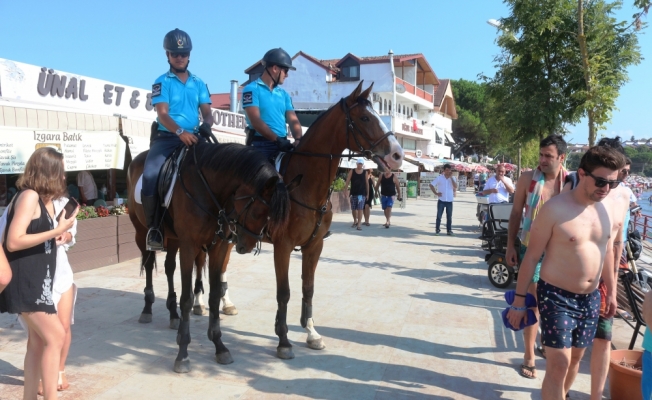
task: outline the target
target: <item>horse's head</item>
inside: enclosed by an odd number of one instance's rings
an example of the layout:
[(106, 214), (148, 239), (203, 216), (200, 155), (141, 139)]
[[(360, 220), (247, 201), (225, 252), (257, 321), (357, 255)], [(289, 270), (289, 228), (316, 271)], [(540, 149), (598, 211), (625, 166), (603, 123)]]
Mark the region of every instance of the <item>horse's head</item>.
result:
[(237, 216), (234, 230), (236, 251), (240, 254), (250, 253), (260, 243), (266, 230), (273, 240), (278, 236), (284, 234), (288, 224), (290, 209), (290, 200), (289, 193), (300, 183), (302, 175), (297, 176), (289, 185), (285, 185), (277, 174), (267, 180), (260, 194), (250, 185), (242, 184), (236, 191), (234, 197), (234, 211)]
[(388, 129), (373, 108), (371, 103), (368, 99), (374, 83), (362, 92), (362, 80), (355, 90), (348, 97), (341, 99), (341, 105), (346, 115), (347, 121), (347, 146), (354, 151), (359, 151), (364, 153), (366, 157), (374, 160), (381, 171), (400, 168), (404, 155), (403, 150), (396, 139), (393, 132)]

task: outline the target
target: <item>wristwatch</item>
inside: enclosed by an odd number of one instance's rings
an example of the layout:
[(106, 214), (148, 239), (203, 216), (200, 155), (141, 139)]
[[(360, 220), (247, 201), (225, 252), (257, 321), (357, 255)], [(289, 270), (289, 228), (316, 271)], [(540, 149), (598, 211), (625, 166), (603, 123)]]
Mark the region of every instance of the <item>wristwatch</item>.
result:
[(184, 131), (184, 129), (180, 127), (175, 131), (177, 132), (175, 132), (177, 136), (180, 136)]

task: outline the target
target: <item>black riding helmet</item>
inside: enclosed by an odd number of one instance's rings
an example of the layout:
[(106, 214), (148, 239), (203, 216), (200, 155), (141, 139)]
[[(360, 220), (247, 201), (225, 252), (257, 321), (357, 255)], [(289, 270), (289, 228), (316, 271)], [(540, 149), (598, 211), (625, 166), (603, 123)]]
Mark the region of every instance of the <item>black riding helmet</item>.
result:
[(177, 28), (169, 32), (165, 35), (164, 42), (163, 46), (165, 50), (172, 53), (187, 52), (192, 51), (192, 41), (187, 33)]
[(296, 68), (292, 66), (292, 59), (286, 51), (279, 47), (269, 50), (264, 56), (262, 60), (262, 65), (266, 68), (275, 65), (292, 70), (296, 70)]

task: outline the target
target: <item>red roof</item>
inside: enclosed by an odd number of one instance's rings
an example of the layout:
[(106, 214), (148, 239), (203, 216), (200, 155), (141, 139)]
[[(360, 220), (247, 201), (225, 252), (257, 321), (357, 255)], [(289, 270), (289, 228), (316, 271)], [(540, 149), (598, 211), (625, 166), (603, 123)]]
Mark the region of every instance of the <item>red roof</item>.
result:
[[(212, 103), (211, 108), (229, 111), (230, 109), (230, 93), (219, 93), (217, 94), (211, 94), (210, 97)], [(238, 102), (241, 98), (241, 93), (238, 93)]]
[(443, 100), (447, 90), (449, 83), (449, 79), (439, 79), (440, 84), (436, 87), (434, 97), (434, 102), (433, 102), (435, 106), (441, 106)]

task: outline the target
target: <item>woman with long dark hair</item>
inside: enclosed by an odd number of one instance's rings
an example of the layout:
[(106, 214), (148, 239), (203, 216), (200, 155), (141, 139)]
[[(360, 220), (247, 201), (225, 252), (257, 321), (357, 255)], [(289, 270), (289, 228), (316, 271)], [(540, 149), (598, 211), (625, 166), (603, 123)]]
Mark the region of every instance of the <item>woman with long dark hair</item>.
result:
[[(0, 312), (7, 312), (20, 315), (27, 326), (29, 338), (24, 366), (24, 399), (36, 399), (40, 377), (43, 382), (43, 392), (45, 400), (57, 398), (57, 385), (60, 357), (65, 338), (65, 332), (61, 322), (57, 315), (53, 295), (52, 281), (56, 271), (57, 239), (72, 227), (76, 219), (77, 210), (66, 220), (64, 212), (57, 218), (52, 200), (62, 197), (66, 193), (65, 172), (62, 154), (49, 147), (36, 149), (26, 164), (24, 173), (19, 177), (16, 185), (19, 190), (7, 214), (7, 224), (4, 237), (3, 248), (9, 262), (13, 276), (6, 288), (0, 295)], [(58, 227), (54, 227), (55, 217), (58, 221)]]

